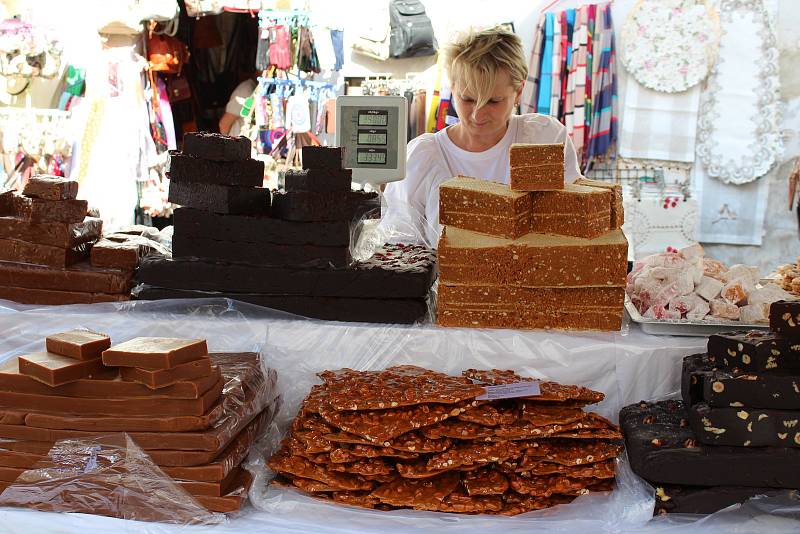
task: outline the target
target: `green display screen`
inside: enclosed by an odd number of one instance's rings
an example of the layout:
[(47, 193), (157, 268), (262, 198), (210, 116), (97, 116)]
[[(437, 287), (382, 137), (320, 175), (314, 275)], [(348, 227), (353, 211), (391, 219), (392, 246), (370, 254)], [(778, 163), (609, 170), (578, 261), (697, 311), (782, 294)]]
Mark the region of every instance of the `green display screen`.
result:
[(358, 136), (358, 144), (363, 145), (386, 145), (388, 136), (386, 131), (359, 131)]
[(384, 151), (358, 151), (357, 156), (357, 163), (362, 164), (378, 164), (382, 165), (386, 164), (387, 153)]
[(359, 111), (358, 118), (358, 126), (388, 126), (388, 113), (383, 110), (367, 110), (363, 111)]

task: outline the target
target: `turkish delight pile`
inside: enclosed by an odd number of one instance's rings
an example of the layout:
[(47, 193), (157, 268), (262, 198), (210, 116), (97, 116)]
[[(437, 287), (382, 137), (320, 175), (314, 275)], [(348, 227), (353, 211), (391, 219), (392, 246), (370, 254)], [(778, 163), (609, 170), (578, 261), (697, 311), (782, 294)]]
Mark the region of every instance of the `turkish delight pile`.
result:
[(706, 257), (702, 246), (695, 245), (676, 252), (668, 252), (653, 255), (636, 262), (632, 271), (628, 274), (626, 292), (632, 303), (645, 318), (656, 319), (685, 319), (696, 321), (716, 319), (737, 320), (748, 324), (768, 322), (770, 304), (780, 300), (794, 300), (795, 297), (776, 284), (759, 284), (761, 277), (758, 267), (737, 264), (729, 267), (717, 260)]

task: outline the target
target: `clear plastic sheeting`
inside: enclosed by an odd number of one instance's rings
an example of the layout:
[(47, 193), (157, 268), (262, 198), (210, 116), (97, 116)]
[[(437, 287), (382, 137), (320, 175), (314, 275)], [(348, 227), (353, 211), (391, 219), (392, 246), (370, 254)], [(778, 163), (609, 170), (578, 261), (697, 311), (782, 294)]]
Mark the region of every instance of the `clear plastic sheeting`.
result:
[(112, 434), (90, 439), (57, 441), (47, 455), (31, 469), (25, 471), (0, 494), (0, 505), (30, 508), (42, 511), (93, 514), (124, 519), (191, 525), (213, 525), (223, 521), (225, 517), (210, 513), (187, 492), (161, 471), (127, 434)]
[[(183, 301), (133, 302), (85, 306), (35, 307), (0, 301), (0, 360), (24, 350), (40, 350), (47, 334), (83, 327), (108, 333), (115, 341), (140, 336), (207, 338), (210, 352), (262, 351), (263, 364), (276, 370), (283, 404), (279, 418), (258, 446), (273, 451), (312, 385), (318, 383), (316, 372), (344, 367), (365, 370), (410, 363), (455, 375), (467, 368), (504, 368), (517, 370), (520, 374), (589, 387), (606, 393), (606, 400), (589, 408), (616, 421), (620, 407), (644, 399), (659, 399), (679, 390), (681, 358), (704, 350), (705, 339), (645, 335), (634, 325), (628, 333), (567, 333), (503, 330), (445, 329), (432, 326), (402, 326), (314, 321), (224, 299)], [(222, 525), (189, 527), (192, 533), (293, 532), (479, 532), (505, 534), (509, 532), (663, 532), (667, 533), (800, 532), (800, 505), (792, 500), (760, 499), (705, 517), (668, 516), (650, 519), (653, 507), (652, 489), (632, 474), (623, 456), (618, 466), (617, 489), (609, 494), (588, 494), (568, 505), (509, 518), (408, 511), (384, 513), (318, 501), (292, 491), (268, 488), (264, 460), (256, 449), (247, 465), (258, 473), (250, 493), (251, 503)], [(187, 531), (186, 527), (157, 523), (134, 522), (81, 514), (50, 514), (4, 507), (0, 512), (0, 530), (23, 533), (53, 531), (86, 534), (142, 532), (167, 533)]]

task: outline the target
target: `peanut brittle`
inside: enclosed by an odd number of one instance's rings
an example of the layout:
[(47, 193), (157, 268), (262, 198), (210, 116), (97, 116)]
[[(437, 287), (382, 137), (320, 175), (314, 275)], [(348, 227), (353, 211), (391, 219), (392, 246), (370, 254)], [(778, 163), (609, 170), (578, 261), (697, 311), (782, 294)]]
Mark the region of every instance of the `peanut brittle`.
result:
[(309, 493), (326, 492), (330, 492), (337, 491), (339, 488), (315, 480), (298, 477), (291, 477), (290, 480), (292, 485), (301, 490)]
[(586, 465), (568, 466), (547, 462), (526, 462), (524, 458), (519, 467), (516, 471), (521, 475), (525, 473), (535, 476), (540, 476), (556, 474), (567, 476), (573, 478), (590, 478), (603, 479), (614, 478), (615, 474), (615, 462), (613, 459)]
[(430, 458), (427, 465), (431, 469), (439, 469), (456, 468), (478, 464), (500, 463), (510, 458), (519, 456), (522, 452), (522, 448), (519, 444), (512, 441), (505, 441), (492, 443), (468, 443), (455, 446), (448, 450), (434, 455)]
[[(531, 400), (542, 401), (561, 401), (576, 400), (591, 403), (596, 403), (604, 400), (604, 394), (584, 387), (568, 385), (563, 385), (553, 382), (543, 381), (539, 383), (541, 392), (539, 396), (526, 398)], [(535, 379), (527, 377), (522, 377), (510, 370), (485, 370), (469, 369), (462, 372), (465, 377), (492, 385), (506, 384), (527, 381), (534, 381)]]
[(452, 444), (452, 440), (447, 438), (430, 438), (424, 434), (424, 428), (419, 431), (414, 431), (406, 433), (390, 441), (388, 446), (394, 450), (417, 453), (435, 453), (447, 450)]
[(394, 471), (394, 467), (381, 458), (362, 459), (351, 463), (332, 464), (327, 468), (333, 471), (343, 472), (352, 474), (372, 476), (377, 475), (389, 475)]
[(370, 496), (370, 492), (346, 491), (336, 491), (332, 493), (333, 501), (343, 504), (365, 508), (374, 509), (380, 503), (379, 499)]
[[(494, 428), (483, 426), (477, 423), (460, 420), (461, 416), (457, 419), (448, 419), (439, 423), (421, 429), (422, 434), (430, 439), (437, 440), (443, 438), (452, 438), (466, 440), (478, 440), (488, 438), (494, 436)], [(473, 410), (470, 410), (463, 415)]]
[(483, 513), (500, 512), (503, 508), (503, 503), (502, 498), (496, 495), (474, 496), (470, 495), (463, 488), (459, 488), (446, 496), (437, 510), (444, 512), (471, 513)]
[(570, 466), (583, 465), (608, 460), (617, 456), (621, 453), (623, 446), (605, 441), (599, 441), (591, 442), (587, 441), (579, 442), (561, 439), (553, 439), (551, 440), (543, 440), (535, 443), (536, 447), (529, 447), (525, 450), (522, 460), (530, 463), (547, 462)]
[(354, 462), (363, 458), (377, 458), (381, 457), (388, 458), (396, 458), (406, 460), (418, 458), (419, 454), (401, 451), (388, 447), (380, 447), (368, 445), (351, 445), (339, 443), (335, 449), (329, 453), (331, 463), (349, 463)]
[(453, 492), (459, 485), (460, 476), (458, 472), (449, 472), (435, 477), (423, 479), (411, 479), (401, 478), (387, 484), (382, 485), (373, 491), (370, 496), (378, 499), (383, 503), (401, 507), (409, 507), (417, 509), (437, 510), (446, 496)]
[[(592, 484), (596, 480), (587, 478), (579, 479), (572, 479), (561, 475), (541, 476), (521, 476), (515, 473), (508, 473), (509, 482), (513, 490), (523, 495), (529, 495), (537, 497), (549, 497), (554, 494), (582, 494), (588, 492), (587, 487)], [(580, 493), (583, 490), (587, 491)]]
[(505, 493), (509, 487), (509, 482), (506, 476), (496, 469), (489, 467), (483, 467), (475, 471), (462, 474), (462, 483), (468, 494), (472, 496), (483, 495), (500, 495)]
[(532, 511), (543, 509), (562, 504), (566, 504), (573, 501), (574, 497), (559, 495), (553, 495), (547, 498), (526, 496), (520, 495), (512, 492), (510, 495), (504, 495), (504, 507), (499, 513), (503, 515), (511, 516)]
[(521, 419), (536, 426), (541, 426), (555, 424), (567, 424), (583, 420), (587, 415), (580, 408), (570, 407), (561, 407), (557, 405), (539, 405), (533, 402), (524, 402), (522, 405)]
[(536, 439), (550, 437), (557, 434), (575, 431), (581, 429), (586, 428), (586, 424), (582, 421), (575, 422), (562, 425), (558, 424), (539, 426), (523, 421), (519, 421), (511, 425), (502, 425), (495, 428), (495, 437), (500, 440)]
[(292, 456), (284, 448), (269, 459), (268, 466), (274, 471), (299, 477), (318, 481), (341, 490), (371, 490), (375, 484), (356, 475), (334, 472), (299, 456)]
[(383, 371), (354, 371), (350, 369), (343, 369), (336, 371), (326, 371), (317, 375), (326, 382), (328, 394), (327, 402), (333, 410), (376, 410), (432, 403), (455, 404), (483, 394), (484, 388), (463, 377), (455, 377), (411, 365), (403, 365), (389, 368)]
[(498, 402), (491, 404), (484, 404), (476, 407), (458, 416), (458, 420), (485, 426), (496, 426), (500, 424), (513, 424), (519, 417), (519, 410), (515, 402)]

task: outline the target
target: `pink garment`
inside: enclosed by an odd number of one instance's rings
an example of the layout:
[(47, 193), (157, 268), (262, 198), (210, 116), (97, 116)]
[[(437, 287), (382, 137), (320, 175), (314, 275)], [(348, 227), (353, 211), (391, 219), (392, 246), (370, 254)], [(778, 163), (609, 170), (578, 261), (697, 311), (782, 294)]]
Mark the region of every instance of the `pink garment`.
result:
[(169, 150), (176, 150), (177, 146), (173, 115), (171, 110), (171, 106), (169, 101), (166, 84), (161, 77), (156, 77), (156, 82), (158, 93), (161, 117)]

